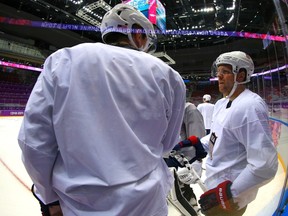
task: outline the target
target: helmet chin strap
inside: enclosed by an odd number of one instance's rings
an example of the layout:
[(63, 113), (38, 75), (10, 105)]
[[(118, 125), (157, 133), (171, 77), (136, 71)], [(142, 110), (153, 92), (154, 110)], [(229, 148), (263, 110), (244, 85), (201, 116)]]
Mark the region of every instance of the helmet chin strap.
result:
[(230, 99), (231, 97), (234, 93), (239, 83), (236, 81), (237, 75), (238, 74), (234, 73), (234, 84), (230, 92), (225, 98)]
[(235, 79), (237, 79), (237, 74), (234, 73), (234, 84), (228, 96), (227, 96), (224, 98), (230, 99), (231, 97), (235, 92), (235, 91), (239, 84), (244, 84), (250, 82), (248, 81), (239, 82)]
[(233, 95), (238, 85), (238, 82), (234, 82), (233, 88), (232, 89), (229, 94), (230, 95), (228, 95), (224, 98), (230, 99), (232, 95)]

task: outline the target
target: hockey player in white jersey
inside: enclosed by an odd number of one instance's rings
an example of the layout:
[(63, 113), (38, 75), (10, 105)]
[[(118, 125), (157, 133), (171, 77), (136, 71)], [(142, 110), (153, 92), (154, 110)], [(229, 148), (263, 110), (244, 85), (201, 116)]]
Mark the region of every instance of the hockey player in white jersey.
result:
[(210, 134), (201, 139), (208, 152), (208, 157), (206, 163), (206, 176), (205, 185), (209, 190), (201, 195), (199, 202), (203, 213), (208, 216), (228, 216), (242, 215), (250, 202), (255, 199), (258, 189), (263, 185), (269, 181), (275, 176), (278, 166), (277, 152), (273, 143), (268, 122), (268, 110), (266, 105), (261, 97), (247, 89), (245, 84), (249, 82), (254, 69), (254, 65), (252, 59), (246, 53), (239, 51), (235, 51), (222, 54), (215, 61), (217, 72), (219, 91), (223, 94), (223, 98), (217, 101), (214, 108), (213, 121)]
[(198, 104), (197, 109), (199, 110), (203, 117), (205, 129), (206, 130), (206, 134), (209, 134), (210, 132), (211, 125), (212, 121), (213, 112), (214, 108), (214, 104), (211, 103), (211, 95), (207, 94), (203, 95), (203, 103)]
[(105, 14), (102, 21), (101, 28), (102, 39), (107, 44), (99, 43), (85, 43), (69, 48), (60, 49), (46, 59), (43, 70), (36, 83), (27, 104), (22, 125), (18, 138), (24, 164), (35, 185), (34, 190), (37, 197), (50, 209), (50, 204), (58, 199), (64, 216), (168, 216), (168, 210), (166, 198), (173, 182), (173, 177), (163, 159), (163, 154), (171, 151), (178, 139), (184, 111), (185, 95), (185, 86), (180, 74), (161, 60), (147, 53), (153, 46), (156, 39), (156, 35), (152, 24), (141, 12), (126, 4), (118, 4)]

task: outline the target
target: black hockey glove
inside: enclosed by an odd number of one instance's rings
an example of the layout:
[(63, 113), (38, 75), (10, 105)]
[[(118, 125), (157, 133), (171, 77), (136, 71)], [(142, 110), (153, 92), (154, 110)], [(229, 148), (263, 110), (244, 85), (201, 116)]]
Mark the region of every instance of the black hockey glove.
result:
[(190, 160), (189, 162), (191, 163), (195, 161), (196, 160), (200, 160), (206, 157), (207, 156), (207, 152), (205, 151), (201, 142), (199, 138), (195, 136), (191, 136), (186, 139), (178, 143), (173, 149), (173, 150), (177, 151), (181, 149), (181, 148), (193, 146), (196, 150), (196, 155), (192, 162)]
[(233, 200), (230, 188), (232, 184), (232, 182), (227, 180), (218, 185), (217, 187), (205, 192), (205, 193), (200, 196), (199, 204), (200, 204), (202, 212), (206, 215), (212, 215), (210, 216), (224, 212), (229, 213), (229, 211), (234, 211), (238, 209), (237, 203), (236, 205), (233, 201)]
[[(46, 205), (38, 198), (34, 192), (34, 183), (31, 188), (31, 190), (34, 196), (38, 201), (40, 205), (42, 216), (63, 216), (60, 206), (60, 205), (59, 201), (57, 201), (50, 203)], [(55, 208), (56, 210), (53, 209)]]

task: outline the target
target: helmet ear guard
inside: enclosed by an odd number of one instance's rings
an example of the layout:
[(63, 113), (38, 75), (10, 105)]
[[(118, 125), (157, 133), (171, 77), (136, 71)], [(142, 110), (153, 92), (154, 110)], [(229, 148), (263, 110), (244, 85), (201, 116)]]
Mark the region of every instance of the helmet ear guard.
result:
[[(144, 15), (144, 14), (139, 11), (133, 7), (129, 5), (125, 4), (118, 4), (104, 15), (100, 28), (103, 42), (107, 44), (106, 37), (111, 33), (119, 33), (123, 34), (127, 36), (132, 46), (138, 50), (151, 53), (156, 50), (156, 41), (157, 39), (153, 25)], [(145, 34), (147, 39), (146, 43), (142, 47), (138, 47), (134, 42), (132, 34), (140, 31), (140, 29), (133, 29), (135, 24), (141, 27), (141, 33)]]
[(254, 65), (253, 61), (250, 56), (245, 53), (241, 51), (233, 51), (231, 52), (224, 53), (219, 56), (214, 63), (217, 71), (218, 66), (223, 64), (227, 64), (232, 66), (232, 71), (235, 75), (236, 74), (241, 70), (239, 69), (245, 69), (246, 71), (246, 80), (240, 83), (243, 84), (249, 82), (252, 74), (253, 74), (254, 70)]

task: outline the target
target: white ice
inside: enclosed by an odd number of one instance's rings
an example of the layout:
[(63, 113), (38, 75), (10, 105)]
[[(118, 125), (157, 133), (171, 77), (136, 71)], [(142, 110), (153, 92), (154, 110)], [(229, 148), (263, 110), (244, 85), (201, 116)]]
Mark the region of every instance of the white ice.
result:
[[(5, 216), (40, 216), (41, 214), (37, 200), (35, 199), (30, 191), (30, 186), (32, 185), (32, 181), (26, 172), (21, 160), (21, 153), (17, 141), (18, 132), (22, 121), (22, 117), (0, 117), (0, 175), (1, 173), (0, 182), (1, 195), (0, 198), (0, 215)], [(285, 169), (282, 163), (280, 163), (276, 177), (269, 183), (260, 189), (256, 200), (249, 205), (244, 215), (245, 216), (271, 216), (274, 212), (278, 204), (285, 176)], [(168, 216), (180, 216), (181, 214), (173, 207), (169, 205), (169, 212)], [(198, 185), (191, 185), (199, 198), (202, 192)]]

